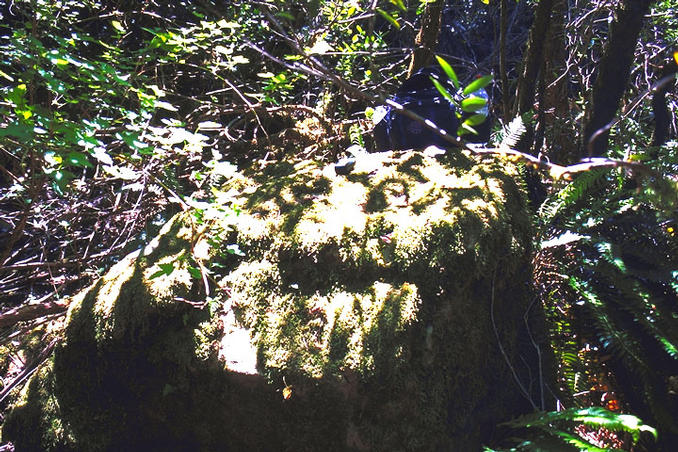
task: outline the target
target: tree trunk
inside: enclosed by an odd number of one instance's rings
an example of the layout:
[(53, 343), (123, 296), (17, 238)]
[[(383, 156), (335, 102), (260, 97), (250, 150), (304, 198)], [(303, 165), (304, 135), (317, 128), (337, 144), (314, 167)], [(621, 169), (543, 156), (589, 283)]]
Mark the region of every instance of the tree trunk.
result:
[(579, 158), (575, 132), (565, 120), (571, 115), (568, 95), (567, 56), (565, 30), (565, 21), (567, 16), (568, 0), (554, 0), (551, 23), (547, 32), (546, 38), (543, 74), (543, 85), (540, 90), (539, 111), (539, 126), (546, 143), (547, 156), (552, 161), (562, 164), (574, 163)]
[(541, 0), (538, 4), (535, 14), (534, 22), (531, 28), (526, 55), (521, 73), (518, 81), (515, 112), (519, 115), (525, 113), (534, 107), (536, 92), (536, 86), (540, 70), (542, 69), (544, 57), (544, 49), (546, 42), (545, 37), (550, 24), (553, 5), (553, 0)]
[(666, 94), (675, 86), (674, 79), (666, 80), (666, 77), (669, 77), (678, 72), (678, 62), (673, 57), (660, 71), (652, 101), (652, 107), (655, 123), (655, 128), (652, 137), (651, 145), (658, 147), (665, 143), (668, 137), (671, 117), (667, 105)]
[(600, 63), (591, 98), (591, 102), (586, 112), (580, 154), (590, 156), (602, 156), (607, 151), (609, 130), (603, 130), (614, 118), (618, 109), (620, 101), (627, 87), (635, 52), (637, 41), (644, 22), (644, 17), (655, 0), (624, 0), (620, 5), (617, 11), (617, 20), (611, 24), (607, 47)]
[(507, 49), (506, 42), (506, 38), (508, 26), (508, 0), (501, 0), (500, 7), (500, 44), (499, 65), (501, 84), (503, 93), (502, 100), (502, 113), (504, 122), (508, 123), (512, 119), (510, 116), (510, 102), (508, 94), (507, 96), (509, 86), (508, 77), (508, 73), (506, 63), (506, 55)]
[(412, 76), (416, 71), (430, 64), (434, 55), (434, 50), (438, 42), (438, 38), (440, 33), (443, 8), (445, 2), (442, 0), (436, 0), (426, 5), (422, 14), (420, 31), (415, 39), (415, 48), (412, 55), (408, 71), (408, 77)]

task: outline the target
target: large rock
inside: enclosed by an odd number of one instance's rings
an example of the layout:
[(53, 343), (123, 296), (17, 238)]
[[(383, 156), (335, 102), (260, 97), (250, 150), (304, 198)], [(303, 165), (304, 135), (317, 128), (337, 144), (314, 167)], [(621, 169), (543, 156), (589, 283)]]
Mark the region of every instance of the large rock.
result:
[[(311, 450), (476, 450), (491, 438), (496, 424), (532, 409), (525, 388), (537, 388), (539, 381), (524, 321), (531, 302), (529, 291), (531, 227), (529, 215), (515, 168), (456, 155), (449, 166), (416, 152), (362, 156), (349, 176), (339, 176), (313, 162), (281, 163), (234, 177), (219, 193), (234, 193), (240, 215), (210, 209), (183, 213), (173, 218), (149, 246), (117, 263), (101, 280), (72, 299), (62, 344), (31, 380), (5, 424), (2, 438), (12, 440), (19, 450)], [(232, 252), (236, 243), (245, 256)]]

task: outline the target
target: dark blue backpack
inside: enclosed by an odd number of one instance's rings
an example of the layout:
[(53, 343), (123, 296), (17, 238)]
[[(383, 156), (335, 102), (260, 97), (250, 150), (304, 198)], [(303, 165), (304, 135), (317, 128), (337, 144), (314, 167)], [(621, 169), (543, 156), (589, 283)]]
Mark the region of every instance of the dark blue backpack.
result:
[[(451, 94), (455, 93), (456, 89), (439, 68), (431, 67), (421, 69), (403, 83), (394, 96), (393, 100), (404, 107), (431, 121), (454, 137), (459, 126), (459, 121), (456, 116), (454, 105), (444, 98), (432, 83), (429, 77), (436, 77)], [(430, 145), (445, 146), (450, 146), (450, 143), (428, 129), (422, 124), (399, 113), (391, 107), (379, 107), (387, 109), (384, 115), (375, 125), (374, 132), (375, 143), (377, 152), (389, 150), (422, 149)]]
[[(457, 117), (455, 106), (444, 97), (433, 84), (431, 77), (437, 79), (453, 97), (457, 94), (457, 90), (452, 83), (443, 72), (440, 67), (428, 67), (420, 70), (404, 82), (395, 94), (393, 100), (404, 107), (431, 121), (439, 128), (444, 130), (452, 137), (456, 137), (461, 120)], [(383, 117), (376, 122), (373, 132), (376, 152), (391, 150), (422, 149), (430, 145), (435, 145), (441, 147), (450, 147), (454, 145), (420, 123), (401, 114), (391, 107), (378, 107)], [(468, 141), (488, 141), (481, 131), (481, 136), (468, 137)], [(489, 122), (487, 122), (487, 135), (489, 135)]]

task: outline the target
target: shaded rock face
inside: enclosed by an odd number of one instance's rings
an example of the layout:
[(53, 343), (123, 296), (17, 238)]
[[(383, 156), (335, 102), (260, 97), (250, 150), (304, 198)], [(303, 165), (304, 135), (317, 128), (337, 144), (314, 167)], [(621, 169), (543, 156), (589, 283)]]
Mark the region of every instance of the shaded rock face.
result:
[[(416, 152), (372, 154), (359, 159), (350, 176), (339, 176), (313, 162), (281, 163), (235, 177), (222, 188), (235, 196), (240, 215), (204, 211), (183, 213), (173, 218), (149, 246), (117, 263), (100, 281), (73, 298), (62, 343), (49, 361), (34, 375), (3, 427), (3, 439), (13, 440), (18, 450), (311, 450), (477, 450), (491, 439), (496, 424), (531, 410), (527, 394), (521, 393), (507, 360), (525, 388), (537, 388), (536, 369), (523, 319), (531, 301), (529, 292), (531, 227), (524, 195), (516, 184), (515, 168), (473, 160), (459, 153), (444, 164)], [(245, 256), (225, 252), (235, 242)]]

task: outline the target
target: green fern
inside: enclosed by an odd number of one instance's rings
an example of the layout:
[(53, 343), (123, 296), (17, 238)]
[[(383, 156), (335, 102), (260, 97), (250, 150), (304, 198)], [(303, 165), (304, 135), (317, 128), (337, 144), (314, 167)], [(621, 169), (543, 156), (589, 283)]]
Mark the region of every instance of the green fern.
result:
[(592, 170), (580, 174), (571, 182), (546, 200), (541, 206), (538, 215), (543, 229), (553, 225), (559, 215), (566, 217), (566, 213), (568, 209), (572, 210), (578, 208), (577, 203), (581, 201), (591, 193), (595, 187), (602, 184), (607, 176), (608, 171), (604, 170)]
[(652, 427), (643, 423), (638, 417), (632, 415), (615, 413), (599, 407), (580, 409), (570, 409), (562, 411), (542, 412), (535, 413), (520, 417), (504, 424), (510, 428), (518, 430), (519, 434), (528, 438), (514, 438), (512, 442), (517, 443), (508, 449), (495, 449), (485, 448), (485, 452), (518, 451), (562, 451), (567, 450), (597, 452), (603, 452), (613, 450), (608, 448), (600, 448), (575, 432), (576, 427), (582, 425), (596, 429), (602, 428), (614, 432), (627, 432), (631, 437), (634, 444), (639, 443), (642, 433), (647, 433), (657, 440), (657, 431)]
[[(552, 313), (552, 324), (570, 321), (570, 329), (559, 326), (559, 334), (551, 337), (560, 360), (560, 378), (569, 393), (564, 395), (564, 400), (576, 403), (571, 396), (587, 386), (586, 372), (581, 372), (582, 364), (575, 359), (584, 345), (606, 359), (604, 364), (589, 361), (585, 366), (594, 374), (612, 375), (613, 388), (620, 396), (626, 410), (641, 414), (645, 420), (657, 426), (660, 432), (660, 439), (666, 447), (678, 438), (678, 401), (671, 395), (669, 382), (678, 374), (678, 238), (673, 231), (677, 222), (675, 207), (678, 203), (675, 182), (670, 178), (650, 178), (632, 183), (623, 180), (619, 171), (597, 170), (580, 174), (577, 178), (550, 196), (539, 211), (539, 225), (543, 256), (535, 262), (545, 261), (560, 274), (560, 280), (568, 281), (570, 288), (550, 290), (566, 298), (561, 300), (548, 296), (544, 301), (560, 307)], [(656, 168), (675, 169), (678, 165), (657, 163)], [(562, 311), (568, 315), (567, 320), (562, 320)], [(672, 156), (666, 160), (678, 160)]]
[(511, 122), (504, 126), (502, 133), (502, 138), (500, 143), (500, 147), (506, 147), (512, 149), (517, 148), (520, 141), (525, 135), (527, 131), (523, 117), (518, 116), (511, 121)]

